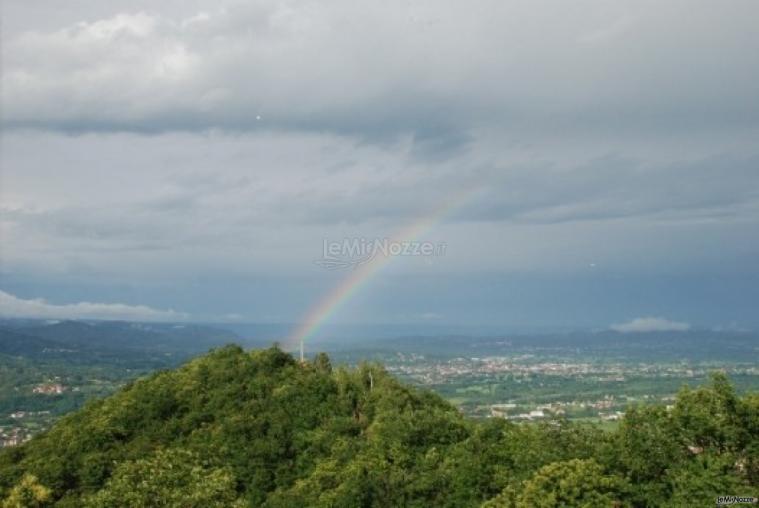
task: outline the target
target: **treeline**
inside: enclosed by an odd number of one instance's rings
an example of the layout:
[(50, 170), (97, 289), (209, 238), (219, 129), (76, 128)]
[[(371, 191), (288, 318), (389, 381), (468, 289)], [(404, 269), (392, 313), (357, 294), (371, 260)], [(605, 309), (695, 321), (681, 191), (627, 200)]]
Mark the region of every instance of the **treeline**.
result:
[(445, 507), (636, 506), (711, 506), (719, 495), (759, 496), (759, 394), (737, 396), (727, 377), (717, 373), (706, 387), (681, 390), (673, 408), (654, 406), (631, 408), (617, 431), (608, 434), (592, 426), (558, 422), (519, 425), (495, 418), (484, 422), (467, 420), (439, 396), (401, 384), (376, 364), (363, 364), (354, 369), (332, 368), (326, 354), (305, 365), (276, 348), (248, 352), (231, 345), (194, 360), (179, 369), (161, 372), (133, 383), (109, 398), (88, 403), (82, 410), (64, 417), (48, 432), (23, 445), (0, 452), (0, 495), (4, 507), (37, 506), (78, 507), (334, 507), (441, 506)]

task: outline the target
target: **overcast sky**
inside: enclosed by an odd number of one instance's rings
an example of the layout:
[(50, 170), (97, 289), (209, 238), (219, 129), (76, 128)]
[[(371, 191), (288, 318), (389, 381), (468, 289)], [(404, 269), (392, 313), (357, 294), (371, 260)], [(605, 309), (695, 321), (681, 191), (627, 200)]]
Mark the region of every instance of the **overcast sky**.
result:
[(2, 120), (0, 190), (0, 303), (3, 315), (295, 322), (347, 273), (317, 267), (323, 240), (349, 236), (384, 237), (426, 215), (466, 188), (477, 192), (419, 238), (447, 244), (445, 257), (395, 259), (334, 316), (335, 322), (488, 324), (510, 329), (533, 327), (757, 327), (759, 317), (759, 2), (747, 1), (431, 1), (232, 2), (216, 1), (6, 0), (2, 3)]

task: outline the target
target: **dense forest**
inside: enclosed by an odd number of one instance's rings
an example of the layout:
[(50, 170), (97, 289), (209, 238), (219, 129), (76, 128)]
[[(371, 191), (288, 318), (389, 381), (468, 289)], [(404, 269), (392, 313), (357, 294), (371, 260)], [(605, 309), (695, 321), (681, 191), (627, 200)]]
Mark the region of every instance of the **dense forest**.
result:
[(713, 506), (718, 495), (759, 496), (759, 393), (737, 396), (726, 375), (715, 373), (707, 386), (681, 389), (673, 406), (631, 406), (618, 429), (609, 433), (591, 425), (557, 421), (518, 425), (502, 419), (469, 420), (437, 395), (401, 384), (376, 364), (364, 363), (354, 369), (334, 368), (324, 353), (304, 365), (276, 347), (249, 352), (228, 345), (173, 370), (165, 370), (134, 382), (112, 396), (87, 403), (84, 408), (61, 419), (51, 430), (20, 446), (0, 452), (0, 497), (3, 507), (159, 507), (326, 506), (334, 507), (441, 506), (445, 507), (636, 506)]

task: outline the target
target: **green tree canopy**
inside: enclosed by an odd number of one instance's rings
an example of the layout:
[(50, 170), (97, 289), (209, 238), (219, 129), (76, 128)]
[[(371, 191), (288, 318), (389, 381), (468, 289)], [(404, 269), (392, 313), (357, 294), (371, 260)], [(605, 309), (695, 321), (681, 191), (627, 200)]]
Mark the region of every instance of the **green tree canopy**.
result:
[(149, 458), (125, 462), (115, 469), (114, 473), (101, 490), (87, 499), (84, 504), (86, 508), (120, 508), (126, 506), (133, 508), (225, 508), (243, 507), (244, 503), (238, 499), (234, 478), (228, 469), (210, 466), (195, 453), (179, 448), (159, 451)]
[(36, 476), (27, 473), (21, 479), (18, 484), (14, 486), (7, 498), (1, 504), (2, 508), (41, 508), (49, 505), (51, 498), (51, 490), (40, 484)]

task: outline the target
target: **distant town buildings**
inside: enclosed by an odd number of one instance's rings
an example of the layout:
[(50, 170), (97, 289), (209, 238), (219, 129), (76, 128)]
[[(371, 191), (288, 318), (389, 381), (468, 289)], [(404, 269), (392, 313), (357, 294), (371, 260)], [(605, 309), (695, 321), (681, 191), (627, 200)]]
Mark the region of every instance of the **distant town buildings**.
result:
[[(503, 418), (511, 420), (531, 421), (536, 420), (561, 417), (565, 416), (567, 408), (582, 409), (607, 409), (612, 407), (611, 401), (615, 398), (608, 395), (606, 398), (595, 402), (587, 401), (554, 402), (538, 405), (533, 409), (526, 411), (524, 405), (520, 406), (514, 403), (509, 403), (493, 404), (489, 406), (490, 412), (490, 417), (497, 418)], [(603, 421), (616, 421), (621, 420), (624, 415), (624, 411), (597, 411), (596, 416)]]
[(10, 447), (17, 446), (30, 439), (32, 437), (26, 433), (21, 429), (17, 428), (13, 428), (6, 431), (0, 431), (0, 448)]
[(58, 383), (44, 383), (37, 386), (33, 388), (33, 393), (38, 394), (44, 394), (48, 395), (53, 394), (60, 394), (64, 392), (65, 388), (64, 386)]

